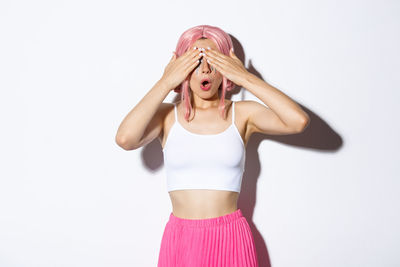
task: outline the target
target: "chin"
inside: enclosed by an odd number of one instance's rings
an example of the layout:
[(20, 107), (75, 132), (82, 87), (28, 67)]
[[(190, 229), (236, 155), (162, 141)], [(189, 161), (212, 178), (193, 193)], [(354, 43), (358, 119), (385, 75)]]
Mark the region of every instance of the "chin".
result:
[(219, 92), (216, 90), (211, 89), (206, 91), (205, 91), (200, 88), (198, 88), (197, 92), (196, 90), (196, 95), (197, 95), (202, 98), (207, 99), (211, 98), (213, 96)]

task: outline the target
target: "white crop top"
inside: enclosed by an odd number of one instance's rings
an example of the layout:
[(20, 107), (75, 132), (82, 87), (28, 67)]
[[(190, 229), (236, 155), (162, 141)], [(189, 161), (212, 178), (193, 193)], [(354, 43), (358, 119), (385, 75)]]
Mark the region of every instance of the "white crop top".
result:
[(225, 130), (217, 134), (198, 134), (187, 130), (178, 122), (177, 109), (176, 104), (174, 104), (175, 121), (170, 130), (163, 150), (167, 187), (168, 192), (175, 190), (192, 189), (207, 189), (222, 190), (240, 192), (245, 160), (245, 147), (241, 136), (234, 122), (235, 118), (234, 106), (235, 102), (232, 102), (232, 124)]

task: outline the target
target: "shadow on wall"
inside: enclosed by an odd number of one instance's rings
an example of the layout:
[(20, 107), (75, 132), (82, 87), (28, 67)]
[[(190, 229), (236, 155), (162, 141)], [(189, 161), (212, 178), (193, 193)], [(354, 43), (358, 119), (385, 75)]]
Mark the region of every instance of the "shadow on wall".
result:
[[(265, 241), (252, 220), (256, 201), (256, 187), (261, 168), (260, 163), (259, 156), (257, 152), (260, 144), (263, 140), (267, 139), (290, 145), (307, 148), (329, 151), (336, 151), (342, 146), (343, 142), (342, 138), (326, 123), (321, 118), (305, 107), (299, 104), (304, 111), (307, 112), (311, 120), (307, 128), (301, 134), (281, 135), (267, 135), (258, 133), (254, 133), (251, 137), (246, 147), (246, 156), (245, 171), (243, 177), (241, 192), (239, 197), (238, 206), (242, 211), (250, 226), (255, 240), (259, 266), (262, 267), (271, 267), (270, 259), (267, 247)], [(164, 159), (161, 145), (157, 138), (142, 149), (142, 158), (145, 166), (151, 172), (158, 172), (163, 165)], [(231, 35), (234, 46), (235, 54), (245, 63), (245, 58), (244, 51), (238, 40)], [(252, 65), (250, 60), (248, 66), (249, 72), (264, 80), (258, 71)], [(232, 91), (226, 93), (226, 99), (231, 99), (232, 95), (239, 94), (242, 88), (235, 87)], [(180, 101), (180, 96), (176, 95), (173, 102)]]

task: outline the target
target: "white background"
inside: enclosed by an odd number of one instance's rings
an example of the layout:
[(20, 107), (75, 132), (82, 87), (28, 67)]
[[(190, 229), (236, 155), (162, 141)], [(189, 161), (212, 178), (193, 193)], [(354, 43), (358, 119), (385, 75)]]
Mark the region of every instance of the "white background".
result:
[[(260, 266), (287, 267), (387, 267), (400, 265), (399, 165), (400, 57), (400, 1), (184, 1), (81, 1), (2, 1), (0, 5), (0, 116), (1, 121), (0, 214), (0, 267), (35, 266), (156, 266), (162, 234), (172, 208), (166, 188), (161, 147), (157, 140), (139, 150), (125, 151), (114, 142), (117, 129), (122, 120), (161, 76), (181, 33), (188, 28), (202, 24), (218, 26), (231, 35), (235, 42), (235, 50), (250, 70), (281, 90), (302, 106), (312, 119), (311, 124), (303, 134), (286, 136), (253, 135), (248, 146), (246, 168), (239, 205), (250, 224), (256, 240)], [(232, 96), (233, 100), (258, 99), (243, 88)], [(170, 103), (174, 96), (173, 91), (165, 101)]]

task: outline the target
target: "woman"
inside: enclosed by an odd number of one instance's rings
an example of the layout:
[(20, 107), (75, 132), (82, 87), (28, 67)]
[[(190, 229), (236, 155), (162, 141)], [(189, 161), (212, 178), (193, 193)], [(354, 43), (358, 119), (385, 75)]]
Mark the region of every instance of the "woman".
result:
[[(257, 256), (253, 236), (247, 221), (237, 206), (244, 168), (245, 148), (252, 133), (257, 132), (268, 134), (290, 134), (302, 132), (308, 124), (309, 117), (299, 106), (283, 93), (247, 71), (243, 64), (234, 53), (230, 36), (219, 28), (207, 25), (201, 25), (189, 29), (181, 35), (174, 53), (161, 78), (123, 120), (116, 135), (116, 143), (126, 150), (136, 149), (145, 145), (158, 138), (163, 149), (167, 179), (167, 186), (173, 208), (163, 233), (157, 266), (258, 266)], [(235, 84), (248, 90), (269, 107), (254, 101), (232, 101), (225, 99), (225, 92), (233, 88)], [(174, 104), (162, 102), (171, 90), (181, 94), (181, 101)]]

